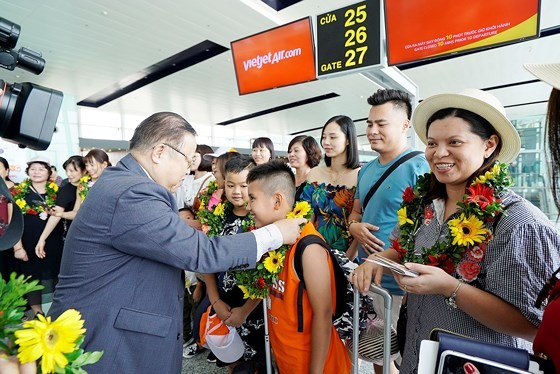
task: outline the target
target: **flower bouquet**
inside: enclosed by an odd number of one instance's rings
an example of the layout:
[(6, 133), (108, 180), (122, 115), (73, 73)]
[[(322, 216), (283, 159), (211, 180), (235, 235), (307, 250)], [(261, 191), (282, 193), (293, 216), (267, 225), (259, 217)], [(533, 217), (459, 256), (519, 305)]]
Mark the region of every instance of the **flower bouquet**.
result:
[(200, 193), (198, 210), (196, 214), (197, 219), (199, 220), (202, 226), (202, 231), (209, 236), (216, 236), (220, 234), (222, 227), (222, 221), (226, 212), (227, 204), (232, 205), (227, 201), (220, 201), (214, 193), (217, 189), (217, 184), (215, 180), (212, 180), (208, 185), (204, 192)]
[[(254, 269), (239, 271), (235, 272), (235, 277), (237, 285), (243, 292), (245, 299), (265, 299), (268, 295), (268, 289), (277, 279), (279, 273), (283, 270), (285, 254), (289, 246), (285, 245), (274, 251), (270, 251), (263, 256)], [(313, 213), (312, 209), (308, 202), (304, 201), (296, 202), (294, 209), (287, 214), (286, 218), (290, 219), (295, 218), (303, 218), (310, 219)]]
[(504, 212), (504, 206), (499, 196), (512, 182), (505, 164), (496, 162), (494, 166), (484, 174), (478, 177), (467, 187), (462, 201), (456, 204), (461, 208), (457, 217), (448, 221), (449, 234), (447, 239), (436, 242), (431, 248), (423, 248), (420, 253), (415, 252), (414, 237), (421, 224), (429, 225), (435, 214), (425, 199), (430, 187), (431, 179), (430, 173), (420, 176), (417, 183), (414, 187), (407, 187), (403, 194), (403, 203), (397, 213), (400, 231), (400, 236), (392, 242), (391, 247), (398, 251), (400, 261), (421, 263), (440, 267), (450, 274), (456, 270), (464, 281), (470, 282), (475, 280), (480, 271), (479, 263), (483, 261), (488, 243), (492, 238), (492, 232), (488, 228), (498, 215)]
[(23, 295), (42, 288), (37, 281), (29, 281), (29, 277), (12, 273), (8, 282), (0, 278), (0, 358), (7, 362), (6, 358), (17, 355), (20, 364), (24, 364), (36, 362), (40, 373), (71, 373), (82, 374), (87, 372), (81, 366), (96, 363), (101, 357), (104, 352), (85, 352), (79, 347), (83, 341), (85, 331), (80, 313), (73, 309), (67, 310), (54, 321), (49, 317), (38, 315), (38, 319), (22, 322), (26, 302)]
[(78, 189), (78, 193), (82, 201), (84, 200), (93, 184), (93, 183), (92, 179), (90, 175), (85, 175), (79, 179), (79, 182), (77, 187)]

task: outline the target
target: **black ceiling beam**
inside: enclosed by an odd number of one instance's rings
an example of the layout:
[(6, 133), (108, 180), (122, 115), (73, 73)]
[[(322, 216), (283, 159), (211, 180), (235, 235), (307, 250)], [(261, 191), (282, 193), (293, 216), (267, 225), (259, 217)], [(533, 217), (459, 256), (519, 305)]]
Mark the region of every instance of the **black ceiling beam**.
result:
[(219, 125), (224, 126), (239, 122), (280, 111), (289, 109), (301, 106), (306, 105), (320, 101), (334, 98), (340, 96), (336, 93), (332, 92), (330, 93), (286, 104), (275, 107), (270, 108), (239, 117), (224, 121), (216, 124)]
[(208, 40), (206, 40), (156, 63), (120, 80), (114, 84), (100, 91), (77, 103), (77, 105), (81, 106), (97, 108), (109, 102), (160, 79), (199, 63), (224, 52), (230, 49)]
[[(319, 130), (323, 128), (323, 126), (319, 127), (311, 128), (308, 129), (302, 130), (295, 132), (287, 134), (289, 135), (298, 135), (300, 134), (309, 132)], [(365, 121), (367, 120), (367, 116), (366, 118), (362, 118), (354, 120), (353, 121), (354, 123), (358, 122)]]

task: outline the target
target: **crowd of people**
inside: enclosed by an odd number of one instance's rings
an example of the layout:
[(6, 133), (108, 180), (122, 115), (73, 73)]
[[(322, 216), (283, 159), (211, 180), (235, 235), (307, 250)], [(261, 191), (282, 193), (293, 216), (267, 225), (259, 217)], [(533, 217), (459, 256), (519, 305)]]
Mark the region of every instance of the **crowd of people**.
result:
[[(428, 97), (413, 112), (411, 97), (403, 91), (382, 88), (368, 98), (367, 140), (379, 157), (363, 165), (359, 160), (356, 128), (349, 116), (337, 115), (324, 122), (319, 143), (311, 136), (296, 136), (289, 144), (287, 161), (276, 158), (273, 142), (264, 136), (254, 140), (250, 156), (224, 146), (214, 151), (209, 145), (196, 144), (194, 128), (178, 114), (164, 112), (151, 115), (138, 126), (130, 143), (130, 152), (113, 168), (105, 151), (92, 149), (85, 157), (72, 156), (63, 164), (67, 180), (53, 178), (52, 164), (41, 156), (28, 160), (27, 179), (15, 185), (7, 178), (8, 163), (0, 157), (0, 174), (11, 189), (14, 203), (0, 197), (0, 236), (11, 218), (13, 203), (24, 213), (24, 234), (12, 251), (2, 252), (2, 276), (17, 271), (51, 286), (27, 295), (31, 318), (43, 311), (44, 294), (56, 287), (49, 315), (56, 317), (69, 307), (80, 310), (86, 322), (85, 350), (104, 350), (103, 359), (89, 368), (93, 372), (181, 372), (181, 357), (189, 359), (204, 352), (203, 314), (216, 315), (225, 325), (235, 328), (243, 344), (243, 354), (229, 363), (208, 350), (207, 360), (231, 372), (266, 372), (265, 320), (267, 316), (272, 354), (279, 372), (348, 373), (351, 369), (350, 352), (333, 324), (336, 305), (333, 252), (357, 264), (348, 279), (365, 294), (374, 281), (393, 295), (393, 311), (386, 321), (397, 331), (402, 350), (391, 357), (391, 373), (417, 373), (421, 341), (438, 329), (501, 345), (532, 350), (544, 310), (534, 305), (546, 281), (560, 266), (560, 233), (539, 209), (511, 190), (507, 165), (518, 157), (522, 141), (500, 102), (490, 93), (474, 89)], [(237, 273), (257, 266), (281, 266), (267, 299), (251, 298), (238, 283)], [(395, 274), (372, 261), (380, 256), (403, 264), (418, 277)], [(308, 244), (301, 256), (302, 274), (293, 267), (301, 238), (312, 235), (322, 238), (319, 243)], [(313, 218), (288, 218), (298, 201), (307, 202)], [(426, 146), (424, 153), (411, 148), (406, 137), (411, 127)], [(549, 132), (558, 132), (558, 114), (549, 114)], [(558, 361), (558, 353), (547, 344), (538, 351)], [(262, 256), (283, 246), (286, 251), (258, 263)], [(382, 372), (382, 361), (371, 359), (375, 373)], [(383, 311), (383, 299), (374, 299), (375, 311)], [(553, 159), (558, 162), (557, 144), (551, 144)], [(557, 102), (559, 86), (555, 86), (551, 100)], [(375, 319), (384, 324), (382, 314)], [(270, 258), (282, 263), (271, 265)]]

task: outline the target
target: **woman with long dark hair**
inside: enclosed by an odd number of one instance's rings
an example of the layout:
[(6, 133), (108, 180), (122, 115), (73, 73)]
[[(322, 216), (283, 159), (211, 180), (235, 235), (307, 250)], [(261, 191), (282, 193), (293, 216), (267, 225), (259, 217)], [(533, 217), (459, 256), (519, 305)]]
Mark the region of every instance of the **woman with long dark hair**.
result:
[(301, 199), (309, 202), (313, 208), (314, 214), (315, 226), (332, 248), (346, 253), (350, 244), (350, 238), (348, 234), (348, 217), (352, 210), (359, 168), (359, 162), (356, 129), (354, 123), (348, 116), (338, 115), (329, 119), (323, 127), (321, 135), (321, 145), (325, 152), (324, 158), (325, 164), (317, 166), (311, 170), (307, 176), (307, 181), (303, 188)]
[(36, 254), (39, 258), (44, 258), (48, 255), (45, 250), (45, 245), (48, 238), (51, 233), (62, 219), (64, 231), (64, 237), (65, 237), (73, 218), (74, 214), (70, 214), (76, 204), (77, 196), (77, 187), (81, 178), (86, 174), (86, 167), (82, 156), (76, 155), (70, 157), (63, 165), (69, 182), (62, 187), (58, 192), (57, 199), (54, 206), (48, 213), (51, 214), (35, 248)]

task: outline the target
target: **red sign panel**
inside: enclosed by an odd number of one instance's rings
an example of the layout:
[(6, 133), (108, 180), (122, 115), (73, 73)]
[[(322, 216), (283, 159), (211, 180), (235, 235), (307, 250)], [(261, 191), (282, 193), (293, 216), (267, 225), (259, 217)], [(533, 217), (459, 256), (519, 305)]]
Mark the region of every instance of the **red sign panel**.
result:
[(310, 17), (308, 17), (231, 43), (239, 94), (245, 94), (309, 81), (316, 80), (314, 47)]
[(401, 64), (447, 54), (462, 52), (537, 36), (539, 32), (539, 0), (428, 0), (385, 0), (385, 9), (389, 65)]

